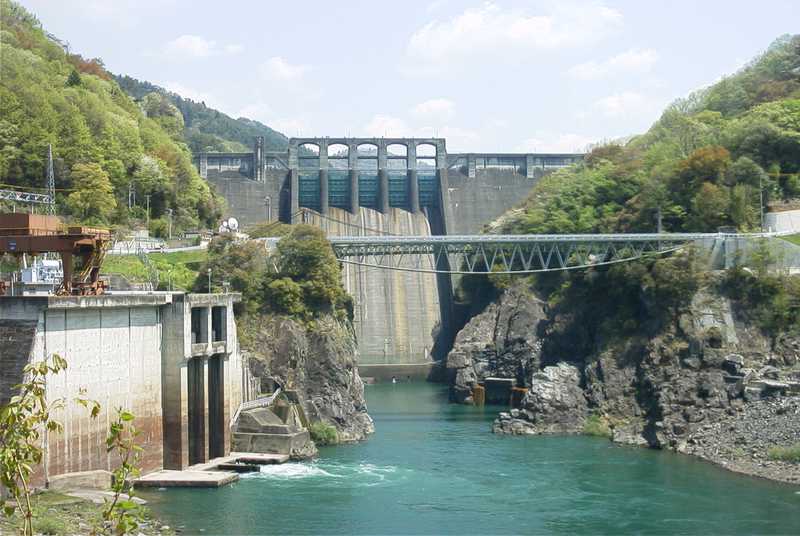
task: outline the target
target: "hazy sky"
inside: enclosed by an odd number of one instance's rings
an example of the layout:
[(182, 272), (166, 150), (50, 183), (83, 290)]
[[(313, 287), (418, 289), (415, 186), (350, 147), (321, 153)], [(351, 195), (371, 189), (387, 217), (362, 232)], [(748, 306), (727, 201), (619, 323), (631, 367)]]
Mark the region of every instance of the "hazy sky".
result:
[(40, 18), (46, 29), (71, 45), (72, 50), (88, 57), (101, 57), (110, 71), (148, 80), (233, 115), (257, 119), (290, 136), (444, 136), (450, 151), (570, 151), (583, 148), (587, 143), (642, 132), (654, 121), (667, 103), (736, 70), (780, 35), (800, 31), (800, 11), (796, 0), (662, 1), (464, 1), (452, 0), (356, 1), (56, 0), (21, 0)]

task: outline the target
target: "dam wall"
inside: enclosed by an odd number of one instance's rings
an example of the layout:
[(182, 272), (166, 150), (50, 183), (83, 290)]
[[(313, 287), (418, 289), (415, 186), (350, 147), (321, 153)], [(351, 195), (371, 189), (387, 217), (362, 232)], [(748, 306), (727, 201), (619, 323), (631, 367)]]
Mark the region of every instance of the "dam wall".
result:
[[(236, 217), (245, 230), (249, 224), (267, 220), (295, 223), (311, 220), (332, 235), (353, 235), (381, 233), (416, 236), (474, 234), (508, 210), (522, 203), (542, 175), (582, 160), (583, 154), (523, 153), (470, 153), (448, 154), (444, 138), (290, 138), (286, 151), (265, 153), (246, 161), (240, 153), (203, 154), (198, 161), (199, 170), (228, 202), (227, 216)], [(350, 265), (345, 271), (345, 282), (356, 303), (356, 319), (362, 364), (390, 364), (415, 363), (444, 358), (455, 335), (453, 280), (450, 274), (372, 273), (379, 269)], [(442, 257), (436, 271), (448, 272), (447, 260)], [(440, 325), (435, 336), (430, 334), (435, 325)], [(257, 173), (250, 166), (262, 166)]]
[[(435, 274), (406, 271), (396, 271), (345, 263), (342, 268), (343, 284), (354, 300), (354, 324), (358, 340), (360, 365), (393, 364), (422, 364), (430, 362), (434, 341), (434, 332), (441, 320), (439, 299)], [(373, 209), (361, 207), (357, 215), (341, 209), (331, 208), (328, 215), (308, 212), (303, 221), (319, 227), (331, 236), (405, 235), (430, 236), (430, 225), (424, 213), (414, 214), (394, 207), (385, 215)], [(412, 259), (402, 265), (413, 268)]]
[(450, 212), (448, 213), (447, 234), (456, 235), (478, 234), (482, 232), (484, 226), (490, 223), (507, 211), (524, 202), (539, 179), (551, 170), (547, 169), (537, 169), (529, 176), (516, 170), (500, 169), (477, 169), (471, 178), (464, 169), (448, 169), (448, 179)]

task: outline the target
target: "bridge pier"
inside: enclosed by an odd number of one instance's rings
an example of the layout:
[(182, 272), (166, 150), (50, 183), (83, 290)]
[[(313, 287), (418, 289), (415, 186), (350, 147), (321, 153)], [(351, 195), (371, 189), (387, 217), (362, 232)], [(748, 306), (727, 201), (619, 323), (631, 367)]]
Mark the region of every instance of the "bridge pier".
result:
[(350, 212), (354, 214), (358, 214), (360, 209), (359, 190), (359, 177), (357, 169), (352, 169), (349, 171), (350, 185)]
[(298, 223), (298, 213), (300, 208), (299, 201), (299, 170), (295, 168), (290, 170), (290, 217), (291, 221), (288, 223)]
[(198, 165), (199, 169), (199, 173), (202, 178), (207, 179), (208, 175), (207, 171), (208, 163), (208, 156), (204, 153), (199, 154), (199, 160)]
[(319, 194), (320, 198), (319, 202), (320, 206), (320, 214), (328, 214), (329, 208), (329, 196), (328, 169), (321, 169), (319, 172), (320, 190)]

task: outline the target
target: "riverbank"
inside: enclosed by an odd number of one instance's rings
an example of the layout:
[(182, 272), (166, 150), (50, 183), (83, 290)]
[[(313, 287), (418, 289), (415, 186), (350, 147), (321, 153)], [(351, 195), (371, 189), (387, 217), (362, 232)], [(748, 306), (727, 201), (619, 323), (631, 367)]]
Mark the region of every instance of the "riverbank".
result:
[(173, 489), (141, 492), (154, 514), (185, 534), (264, 534), (315, 534), (337, 532), (359, 534), (679, 533), (738, 534), (783, 534), (800, 532), (800, 498), (795, 487), (744, 477), (690, 457), (659, 450), (626, 448), (595, 437), (575, 436), (542, 436), (523, 438), (491, 434), (489, 430), (498, 408), (449, 404), (447, 386), (424, 383), (388, 383), (366, 386), (365, 393), (376, 430), (369, 441), (321, 448), (318, 460), (263, 468), (263, 472), (246, 475), (235, 485), (215, 490)]
[[(524, 435), (589, 433), (609, 437), (613, 442), (690, 454), (732, 470), (778, 481), (800, 484), (800, 465), (794, 460), (781, 459), (775, 451), (796, 449), (800, 441), (800, 341), (794, 331), (765, 330), (766, 312), (749, 308), (747, 298), (732, 298), (725, 289), (739, 281), (738, 288), (746, 295), (755, 283), (745, 274), (696, 274), (696, 284), (687, 285), (681, 306), (666, 307), (665, 296), (651, 297), (638, 279), (629, 292), (629, 303), (616, 304), (605, 295), (626, 280), (611, 272), (576, 282), (558, 300), (521, 280), (508, 288), (460, 331), (447, 361), (452, 376), (451, 393), (453, 400), (471, 403), (473, 390), (489, 378), (503, 378), (526, 391), (519, 408), (501, 413), (491, 428), (498, 434)], [(675, 257), (642, 269), (654, 274), (682, 269), (684, 260)]]
[(756, 401), (741, 405), (733, 412), (720, 415), (718, 419), (701, 426), (677, 450), (703, 459), (735, 472), (792, 484), (800, 487), (800, 459), (789, 461), (776, 459), (780, 454), (774, 450), (776, 445), (800, 445), (800, 396)]
[[(45, 491), (35, 494), (32, 498), (34, 516), (33, 529), (36, 534), (58, 535), (91, 534), (102, 534), (103, 521), (102, 517), (103, 505), (83, 498), (51, 491)], [(152, 517), (146, 507), (141, 506), (143, 516), (136, 533), (148, 536), (174, 536), (176, 533), (171, 527)], [(10, 518), (0, 515), (0, 534), (17, 534), (21, 527), (21, 517), (16, 513)], [(99, 495), (88, 490), (85, 495)]]

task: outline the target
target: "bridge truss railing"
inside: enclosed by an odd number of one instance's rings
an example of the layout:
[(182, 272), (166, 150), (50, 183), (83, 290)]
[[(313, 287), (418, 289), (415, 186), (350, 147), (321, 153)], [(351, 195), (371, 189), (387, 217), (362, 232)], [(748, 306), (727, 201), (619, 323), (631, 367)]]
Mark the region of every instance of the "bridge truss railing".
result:
[(24, 203), (48, 204), (52, 204), (52, 197), (48, 194), (44, 194), (31, 192), (27, 192), (7, 189), (0, 189), (0, 200)]
[(694, 243), (709, 247), (726, 238), (755, 238), (776, 236), (774, 233), (742, 234), (698, 233), (694, 234), (623, 234), (561, 235), (496, 235), (419, 237), (405, 236), (330, 237), (335, 256), (343, 263), (379, 268), (405, 271), (460, 274), (491, 273), (533, 273), (547, 271), (576, 269), (628, 261), (652, 255), (659, 255), (680, 249)]

